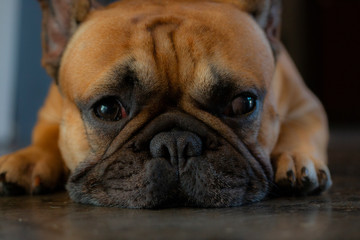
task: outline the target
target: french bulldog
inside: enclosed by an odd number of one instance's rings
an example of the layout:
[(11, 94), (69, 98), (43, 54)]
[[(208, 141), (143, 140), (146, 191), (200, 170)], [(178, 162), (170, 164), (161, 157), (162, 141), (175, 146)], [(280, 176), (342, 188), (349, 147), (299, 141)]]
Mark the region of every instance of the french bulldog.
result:
[(43, 53), (42, 64), (54, 80), (38, 117), (31, 146), (0, 158), (1, 193), (5, 195), (24, 193), (33, 194), (54, 190), (65, 183), (71, 199), (79, 203), (132, 208), (154, 208), (172, 206), (214, 207), (230, 207), (260, 201), (272, 192), (303, 195), (319, 193), (329, 188), (331, 184), (326, 152), (328, 137), (327, 117), (319, 100), (309, 91), (279, 38), (281, 4), (279, 0), (123, 0), (105, 6), (94, 0), (39, 0), (43, 11), (42, 35)]

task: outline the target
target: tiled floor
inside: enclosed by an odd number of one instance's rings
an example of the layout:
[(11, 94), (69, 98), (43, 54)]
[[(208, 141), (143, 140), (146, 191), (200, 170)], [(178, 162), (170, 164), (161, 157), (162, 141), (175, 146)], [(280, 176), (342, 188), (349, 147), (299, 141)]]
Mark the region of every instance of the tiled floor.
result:
[(135, 239), (293, 239), (360, 239), (360, 130), (333, 130), (329, 151), (330, 165), (333, 176), (333, 187), (329, 192), (320, 196), (316, 196), (297, 198), (284, 198), (272, 199), (255, 204), (238, 208), (216, 209), (197, 209), (187, 208), (156, 210), (137, 210), (95, 207), (75, 204), (69, 200), (66, 193), (60, 193), (52, 195), (29, 197), (0, 197), (0, 239)]

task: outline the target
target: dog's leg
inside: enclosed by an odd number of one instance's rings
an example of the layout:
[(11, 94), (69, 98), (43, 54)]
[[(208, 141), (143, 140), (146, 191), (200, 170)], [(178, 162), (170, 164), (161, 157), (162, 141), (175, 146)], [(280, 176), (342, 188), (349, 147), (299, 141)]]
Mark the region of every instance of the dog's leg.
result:
[(328, 128), (326, 114), (320, 102), (310, 91), (305, 85), (301, 77), (285, 49), (283, 49), (278, 57), (278, 65), (274, 81), (274, 85), (277, 96), (277, 103), (280, 122), (280, 131), (278, 141), (271, 155), (273, 165), (275, 169), (275, 182), (282, 192), (287, 192), (299, 194), (309, 194), (319, 192), (328, 189), (331, 185), (331, 179), (327, 164), (327, 158)]
[(51, 85), (46, 101), (39, 113), (38, 121), (33, 131), (32, 144), (25, 148), (0, 158), (0, 177), (1, 183), (0, 194), (11, 195), (26, 193), (34, 194), (55, 189), (67, 175), (67, 170), (62, 159), (58, 146), (59, 126), (61, 118), (62, 104), (62, 99), (55, 84)]

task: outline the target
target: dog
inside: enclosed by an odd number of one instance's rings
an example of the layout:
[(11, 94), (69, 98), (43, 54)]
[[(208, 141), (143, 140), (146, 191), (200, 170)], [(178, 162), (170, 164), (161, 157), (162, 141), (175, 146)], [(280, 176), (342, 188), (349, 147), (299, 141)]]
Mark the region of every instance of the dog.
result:
[(172, 206), (215, 207), (232, 207), (259, 201), (274, 191), (280, 194), (308, 195), (323, 192), (331, 186), (331, 178), (327, 165), (326, 151), (328, 139), (327, 117), (320, 102), (307, 88), (286, 50), (279, 40), (281, 0), (122, 0), (106, 6), (94, 0), (39, 0), (43, 13), (42, 31), (43, 51), (42, 64), (54, 81), (38, 117), (30, 146), (5, 156), (0, 159), (1, 194), (5, 195), (22, 194), (39, 194), (65, 185), (71, 198), (78, 203), (133, 208), (154, 208)]

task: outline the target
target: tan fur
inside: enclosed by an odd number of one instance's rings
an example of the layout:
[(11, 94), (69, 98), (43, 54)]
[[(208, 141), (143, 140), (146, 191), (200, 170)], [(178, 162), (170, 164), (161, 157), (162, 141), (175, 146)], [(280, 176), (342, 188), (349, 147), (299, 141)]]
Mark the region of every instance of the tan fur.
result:
[(11, 154), (4, 156), (0, 158), (0, 166), (1, 172), (6, 172), (6, 181), (14, 183), (24, 187), (27, 192), (32, 193), (41, 183), (45, 188), (53, 189), (65, 179), (68, 174), (68, 170), (63, 161), (58, 147), (59, 131), (62, 109), (62, 101), (56, 86), (52, 84), (47, 98), (43, 107), (39, 112), (38, 121), (33, 131), (32, 144), (28, 147)]
[[(285, 49), (281, 48), (276, 65), (266, 36), (259, 25), (246, 13), (238, 10), (263, 12), (268, 1), (259, 1), (262, 7), (250, 1), (218, 0), (210, 2), (206, 1), (173, 0), (164, 5), (161, 1), (121, 1), (108, 8), (90, 13), (71, 39), (62, 58), (59, 73), (59, 88), (52, 86), (33, 133), (33, 141), (32, 146), (0, 158), (0, 172), (6, 172), (6, 180), (23, 186), (31, 193), (36, 186), (35, 178), (40, 176), (41, 182), (53, 189), (67, 172), (65, 165), (72, 171), (93, 151), (106, 151), (99, 145), (88, 142), (84, 126), (76, 102), (84, 101), (101, 88), (104, 80), (109, 77), (109, 71), (131, 56), (135, 56), (143, 79), (142, 86), (157, 93), (180, 94), (178, 107), (192, 115), (224, 136), (229, 143), (236, 144), (237, 136), (217, 118), (208, 113), (197, 108), (189, 99), (194, 99), (201, 102), (216, 81), (210, 77), (208, 63), (227, 70), (233, 78), (238, 79), (245, 86), (253, 85), (267, 89), (263, 116), (259, 133), (254, 133), (266, 153), (272, 156), (272, 163), (275, 170), (275, 182), (285, 178), (290, 169), (294, 172), (293, 186), (303, 177), (302, 168), (307, 166), (312, 181), (317, 181), (317, 172), (320, 168), (328, 173), (326, 165), (326, 149), (328, 137), (326, 116), (321, 105), (314, 95), (307, 89)], [(143, 111), (132, 120), (123, 130), (117, 141), (124, 142), (140, 127), (155, 114), (154, 109), (150, 111), (145, 106)], [(178, 36), (173, 47), (167, 38), (175, 28)], [(153, 39), (157, 45), (157, 55), (153, 56)], [(150, 31), (159, 21), (164, 23)], [(169, 54), (174, 47), (178, 55)], [(83, 59), (87, 59), (87, 64), (83, 65)], [(80, 13), (80, 17), (84, 20), (84, 14)], [(116, 150), (109, 148), (108, 152)], [(326, 187), (330, 187), (331, 180)]]

